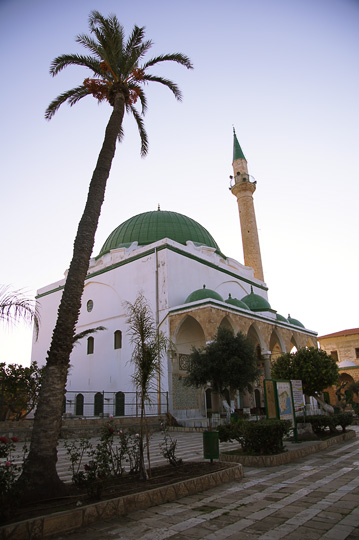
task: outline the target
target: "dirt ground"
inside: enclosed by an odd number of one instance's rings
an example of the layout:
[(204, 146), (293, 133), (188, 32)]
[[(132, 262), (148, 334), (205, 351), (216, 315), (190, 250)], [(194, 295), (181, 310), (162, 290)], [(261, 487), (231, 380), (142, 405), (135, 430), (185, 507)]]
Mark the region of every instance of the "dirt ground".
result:
[(89, 495), (86, 488), (80, 489), (74, 486), (69, 486), (68, 493), (65, 497), (55, 499), (38, 501), (15, 507), (12, 504), (11, 513), (3, 517), (1, 521), (1, 525), (8, 523), (15, 522), (47, 514), (63, 511), (102, 500), (106, 500), (136, 493), (142, 492), (211, 473), (217, 471), (225, 469), (229, 465), (219, 462), (188, 462), (175, 466), (169, 465), (153, 468), (151, 472), (151, 476), (147, 481), (141, 480), (137, 475), (128, 475), (120, 477), (117, 481), (112, 481), (109, 483), (103, 483), (100, 493)]

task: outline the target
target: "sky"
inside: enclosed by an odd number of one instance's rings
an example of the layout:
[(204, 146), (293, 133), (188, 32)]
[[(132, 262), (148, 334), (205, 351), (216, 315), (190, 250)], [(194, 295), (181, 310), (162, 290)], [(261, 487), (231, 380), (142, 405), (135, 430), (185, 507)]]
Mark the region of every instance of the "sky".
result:
[[(321, 335), (358, 326), (358, 294), (359, 106), (359, 0), (138, 0), (132, 3), (119, 0), (0, 0), (0, 51), (4, 76), (0, 89), (1, 228), (0, 243), (0, 282), (34, 297), (38, 289), (61, 279), (71, 260), (73, 243), (86, 198), (89, 181), (100, 149), (111, 108), (88, 96), (72, 108), (64, 104), (50, 122), (44, 119), (45, 108), (59, 94), (82, 83), (89, 74), (84, 68), (68, 67), (54, 78), (48, 73), (52, 59), (61, 54), (86, 52), (75, 40), (78, 34), (88, 33), (88, 16), (94, 8), (106, 16), (114, 12), (129, 35), (134, 25), (146, 27), (146, 37), (154, 42), (148, 57), (163, 53), (182, 52), (192, 59), (194, 71), (172, 63), (162, 63), (157, 72), (177, 82), (183, 93), (183, 102), (177, 102), (167, 88), (154, 84), (145, 88), (149, 106), (145, 119), (150, 144), (148, 157), (140, 158), (140, 142), (133, 117), (126, 117), (124, 124), (125, 138), (117, 147), (98, 228), (93, 255), (97, 255), (110, 232), (131, 216), (158, 208), (179, 212), (193, 218), (207, 228), (226, 255), (243, 262), (237, 202), (228, 188), (232, 170), (233, 126), (247, 161), (250, 174), (258, 181), (254, 199), (264, 272), (271, 307), (284, 316), (290, 315)], [(23, 324), (0, 328), (0, 361), (30, 365), (32, 331)]]

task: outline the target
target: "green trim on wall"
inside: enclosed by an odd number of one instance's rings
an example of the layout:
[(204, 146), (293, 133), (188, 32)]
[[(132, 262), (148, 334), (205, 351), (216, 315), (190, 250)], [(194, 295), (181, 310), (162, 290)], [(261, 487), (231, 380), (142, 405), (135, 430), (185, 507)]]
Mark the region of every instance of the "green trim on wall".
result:
[[(204, 260), (192, 254), (190, 254), (167, 243), (157, 248), (152, 248), (142, 253), (129, 258), (92, 273), (90, 273), (86, 276), (85, 281), (92, 278), (138, 260), (154, 253), (167, 249), (181, 255), (221, 272), (243, 282), (250, 284), (257, 288), (267, 291), (268, 287), (260, 285), (246, 278), (244, 278), (233, 272), (225, 269), (220, 268), (215, 264)], [(63, 289), (64, 284), (49, 291), (40, 294), (35, 297), (38, 299)]]
[(238, 314), (246, 316), (252, 319), (259, 320), (271, 324), (276, 327), (278, 326), (292, 331), (294, 330), (301, 333), (315, 337), (317, 336), (317, 333), (313, 331), (293, 325), (282, 323), (275, 319), (272, 319), (261, 316), (256, 313), (252, 311), (239, 308), (236, 309), (235, 306), (231, 306), (223, 302), (225, 306), (220, 305), (216, 301), (212, 299), (208, 299), (208, 301), (199, 302), (186, 306), (175, 308), (173, 309), (169, 308), (168, 311), (169, 315), (177, 313), (190, 311), (194, 309), (209, 305), (218, 309), (222, 309), (225, 311), (229, 311)]

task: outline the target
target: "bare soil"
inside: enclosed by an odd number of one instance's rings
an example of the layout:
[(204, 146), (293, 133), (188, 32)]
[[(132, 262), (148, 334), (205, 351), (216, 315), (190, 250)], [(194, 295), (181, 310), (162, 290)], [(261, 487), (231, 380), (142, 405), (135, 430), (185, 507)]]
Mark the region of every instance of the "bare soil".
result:
[(97, 496), (87, 494), (86, 488), (81, 489), (72, 485), (68, 486), (68, 493), (66, 496), (23, 504), (16, 507), (12, 506), (11, 511), (5, 515), (1, 521), (1, 525), (8, 523), (16, 522), (52, 513), (69, 510), (81, 506), (93, 503), (99, 501), (107, 500), (145, 491), (172, 484), (225, 469), (230, 465), (220, 462), (189, 462), (180, 464), (176, 466), (169, 465), (153, 468), (151, 472), (151, 477), (147, 480), (142, 480), (136, 475), (126, 475), (121, 477), (117, 480), (109, 483), (103, 483), (101, 491)]

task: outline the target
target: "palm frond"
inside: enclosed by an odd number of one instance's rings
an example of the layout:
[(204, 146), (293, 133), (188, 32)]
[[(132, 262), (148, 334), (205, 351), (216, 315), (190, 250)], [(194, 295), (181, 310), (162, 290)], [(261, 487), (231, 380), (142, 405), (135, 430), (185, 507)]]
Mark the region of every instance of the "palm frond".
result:
[(100, 62), (91, 56), (86, 56), (75, 54), (63, 54), (54, 59), (51, 64), (50, 69), (50, 73), (54, 76), (58, 74), (61, 70), (70, 65), (76, 65), (86, 67), (92, 70), (94, 73), (101, 74), (100, 67)]
[(100, 326), (97, 327), (88, 329), (76, 334), (75, 335), (73, 339), (73, 343), (76, 344), (82, 339), (88, 336), (89, 335), (91, 335), (100, 331), (106, 330), (106, 327)]
[(106, 61), (119, 78), (118, 68), (118, 64), (122, 65), (121, 58), (123, 56), (124, 44), (124, 30), (115, 15), (111, 15), (105, 19), (97, 10), (90, 13), (90, 30), (95, 35), (100, 46), (101, 56), (104, 61)]
[(145, 63), (142, 67), (144, 70), (158, 63), (166, 61), (173, 61), (182, 65), (183, 65), (189, 69), (193, 69), (193, 66), (190, 60), (187, 56), (180, 53), (174, 53), (170, 54), (160, 55), (158, 56), (153, 58)]
[(76, 42), (79, 43), (92, 52), (98, 59), (102, 60), (103, 56), (103, 52), (102, 47), (99, 46), (98, 42), (97, 42), (90, 36), (86, 34), (79, 34), (76, 38)]
[(122, 142), (124, 135), (124, 131), (122, 125), (119, 131), (117, 139), (119, 143)]
[(39, 331), (40, 317), (38, 306), (35, 300), (30, 299), (24, 295), (23, 291), (18, 290), (12, 292), (8, 286), (0, 286), (0, 320), (8, 324), (16, 323), (22, 320), (28, 323), (34, 323), (35, 334), (37, 339)]
[(157, 82), (169, 88), (173, 93), (175, 97), (178, 101), (182, 101), (182, 94), (177, 85), (172, 81), (168, 79), (166, 79), (162, 77), (145, 74), (143, 78), (144, 80), (148, 81)]
[(85, 96), (90, 94), (89, 90), (83, 85), (79, 86), (61, 94), (51, 102), (45, 112), (45, 118), (49, 120), (53, 117), (61, 105), (67, 101), (69, 102), (70, 106), (72, 106)]
[(142, 157), (146, 156), (148, 152), (148, 138), (147, 134), (145, 130), (144, 123), (140, 115), (136, 109), (133, 105), (130, 105), (130, 109), (136, 121), (140, 136), (141, 142), (141, 150), (140, 152)]

